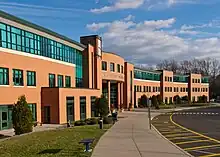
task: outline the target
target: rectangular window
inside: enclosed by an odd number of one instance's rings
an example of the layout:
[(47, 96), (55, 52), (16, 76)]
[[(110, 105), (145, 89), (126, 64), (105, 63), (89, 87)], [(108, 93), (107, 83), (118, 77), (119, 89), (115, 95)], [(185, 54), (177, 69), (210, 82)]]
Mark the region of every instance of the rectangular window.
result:
[(55, 81), (56, 83), (55, 78), (55, 74), (49, 74), (49, 87), (55, 87), (56, 86)]
[(23, 71), (18, 69), (13, 69), (13, 82), (15, 86), (22, 86), (24, 85), (23, 81), (24, 83), (23, 78)]
[(165, 76), (165, 81), (167, 81), (167, 76)]
[(120, 66), (121, 65), (117, 64), (117, 72), (120, 73)]
[(58, 83), (57, 82), (58, 86), (58, 87), (62, 88), (64, 86), (63, 81), (63, 75), (58, 75), (58, 81), (57, 79)]
[(71, 77), (69, 76), (65, 76), (65, 87), (71, 87)]
[(91, 117), (97, 117), (98, 116), (95, 109), (95, 105), (96, 97), (95, 96), (91, 96), (90, 98), (91, 100)]
[(36, 86), (36, 72), (32, 71), (27, 71), (27, 86)]
[(155, 87), (153, 87), (153, 92), (155, 92)]
[(115, 71), (114, 63), (110, 63), (110, 71), (113, 72)]
[(103, 61), (102, 62), (102, 70), (107, 71), (107, 62)]
[(151, 86), (149, 86), (149, 92), (151, 92)]
[(124, 68), (125, 67), (121, 66), (121, 73), (124, 73)]
[(75, 120), (74, 107), (74, 97), (66, 97), (66, 104), (67, 118), (67, 122), (70, 122), (68, 121), (73, 122)]
[(80, 120), (85, 120), (86, 118), (86, 97), (85, 96), (81, 96), (80, 99)]
[(1, 68), (0, 66), (0, 85), (9, 85), (9, 69), (7, 68)]
[(140, 86), (140, 92), (142, 92), (142, 86)]
[(29, 109), (31, 110), (32, 114), (33, 121), (37, 121), (37, 117), (36, 104), (28, 104)]

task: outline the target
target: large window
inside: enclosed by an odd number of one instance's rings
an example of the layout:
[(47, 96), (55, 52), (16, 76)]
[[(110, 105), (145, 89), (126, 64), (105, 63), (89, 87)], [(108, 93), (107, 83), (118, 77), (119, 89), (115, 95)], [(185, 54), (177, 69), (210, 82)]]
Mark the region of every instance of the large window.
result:
[(107, 62), (106, 61), (102, 61), (102, 70), (107, 71)]
[(173, 81), (176, 82), (180, 82), (187, 83), (188, 81), (188, 76), (184, 76), (176, 75), (173, 77)]
[(55, 84), (56, 81), (55, 78), (55, 74), (49, 74), (49, 87), (55, 87), (56, 86), (56, 82)]
[(120, 66), (121, 65), (117, 64), (117, 72), (120, 73)]
[(23, 71), (18, 69), (13, 69), (13, 82), (15, 86), (22, 86), (24, 85), (23, 81), (24, 83), (23, 78)]
[(81, 96), (80, 99), (80, 120), (82, 120), (86, 119), (86, 97), (85, 96)]
[(110, 71), (113, 72), (115, 71), (115, 68), (114, 65), (115, 67), (114, 63), (110, 63)]
[(95, 105), (96, 97), (95, 96), (91, 96), (91, 117), (95, 117), (99, 115), (96, 114)]
[(74, 107), (74, 97), (66, 97), (66, 103), (67, 117), (67, 122), (70, 122), (68, 121), (73, 122), (75, 120)]
[(160, 79), (161, 73), (153, 72), (144, 71), (136, 69), (134, 71), (134, 78), (139, 79), (147, 80), (160, 81)]
[(36, 121), (37, 119), (36, 105), (37, 104), (28, 104), (28, 106), (32, 113), (33, 121)]
[(9, 85), (9, 69), (7, 68), (1, 68), (0, 66), (0, 85)]
[(36, 72), (32, 71), (27, 71), (27, 86), (36, 86)]
[(71, 87), (71, 77), (69, 76), (65, 76), (65, 87)]
[(15, 50), (33, 54), (42, 56), (66, 62), (72, 63), (76, 65), (76, 73), (75, 77), (76, 81), (76, 87), (82, 87), (83, 85), (82, 72), (83, 74), (82, 61), (82, 52), (72, 47), (63, 44), (45, 37), (26, 31), (6, 24), (0, 22), (0, 47), (7, 48)]
[(57, 78), (58, 84), (57, 82), (58, 86), (58, 87), (62, 88), (64, 84), (63, 83), (63, 75), (58, 75), (58, 80)]

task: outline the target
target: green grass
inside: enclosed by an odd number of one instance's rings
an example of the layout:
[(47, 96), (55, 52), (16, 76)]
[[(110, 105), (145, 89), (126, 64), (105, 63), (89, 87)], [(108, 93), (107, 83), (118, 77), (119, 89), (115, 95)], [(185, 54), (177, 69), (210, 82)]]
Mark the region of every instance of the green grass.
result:
[(95, 138), (95, 141), (90, 148), (94, 148), (99, 139), (104, 133), (107, 129), (111, 127), (111, 125), (105, 125), (103, 130), (99, 129), (98, 125), (94, 125), (92, 126), (79, 126), (71, 128), (62, 129), (56, 130), (51, 131), (37, 132), (27, 135), (12, 138), (6, 141), (0, 142), (0, 157), (36, 157), (34, 156), (41, 157), (71, 157), (90, 157), (92, 153), (83, 153), (84, 146), (78, 142), (85, 138)]

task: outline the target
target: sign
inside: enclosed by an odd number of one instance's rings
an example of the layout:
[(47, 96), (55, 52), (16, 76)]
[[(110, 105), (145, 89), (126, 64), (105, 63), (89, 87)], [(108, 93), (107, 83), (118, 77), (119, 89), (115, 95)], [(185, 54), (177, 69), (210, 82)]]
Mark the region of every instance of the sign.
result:
[(102, 55), (102, 42), (99, 38), (97, 44), (97, 55), (101, 57)]

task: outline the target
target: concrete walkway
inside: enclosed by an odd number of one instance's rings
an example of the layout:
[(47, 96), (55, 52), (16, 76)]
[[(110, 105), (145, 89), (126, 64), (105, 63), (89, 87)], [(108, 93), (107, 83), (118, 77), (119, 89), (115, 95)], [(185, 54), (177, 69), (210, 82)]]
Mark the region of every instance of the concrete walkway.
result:
[[(189, 156), (173, 145), (162, 137), (152, 128), (152, 130), (149, 129), (148, 117), (146, 112), (124, 112), (119, 115), (126, 118), (120, 118), (118, 122), (109, 130), (102, 136), (100, 140), (96, 146), (92, 155), (92, 157), (162, 157), (160, 156), (167, 157), (184, 157)], [(155, 116), (160, 113), (152, 113), (152, 116)]]

